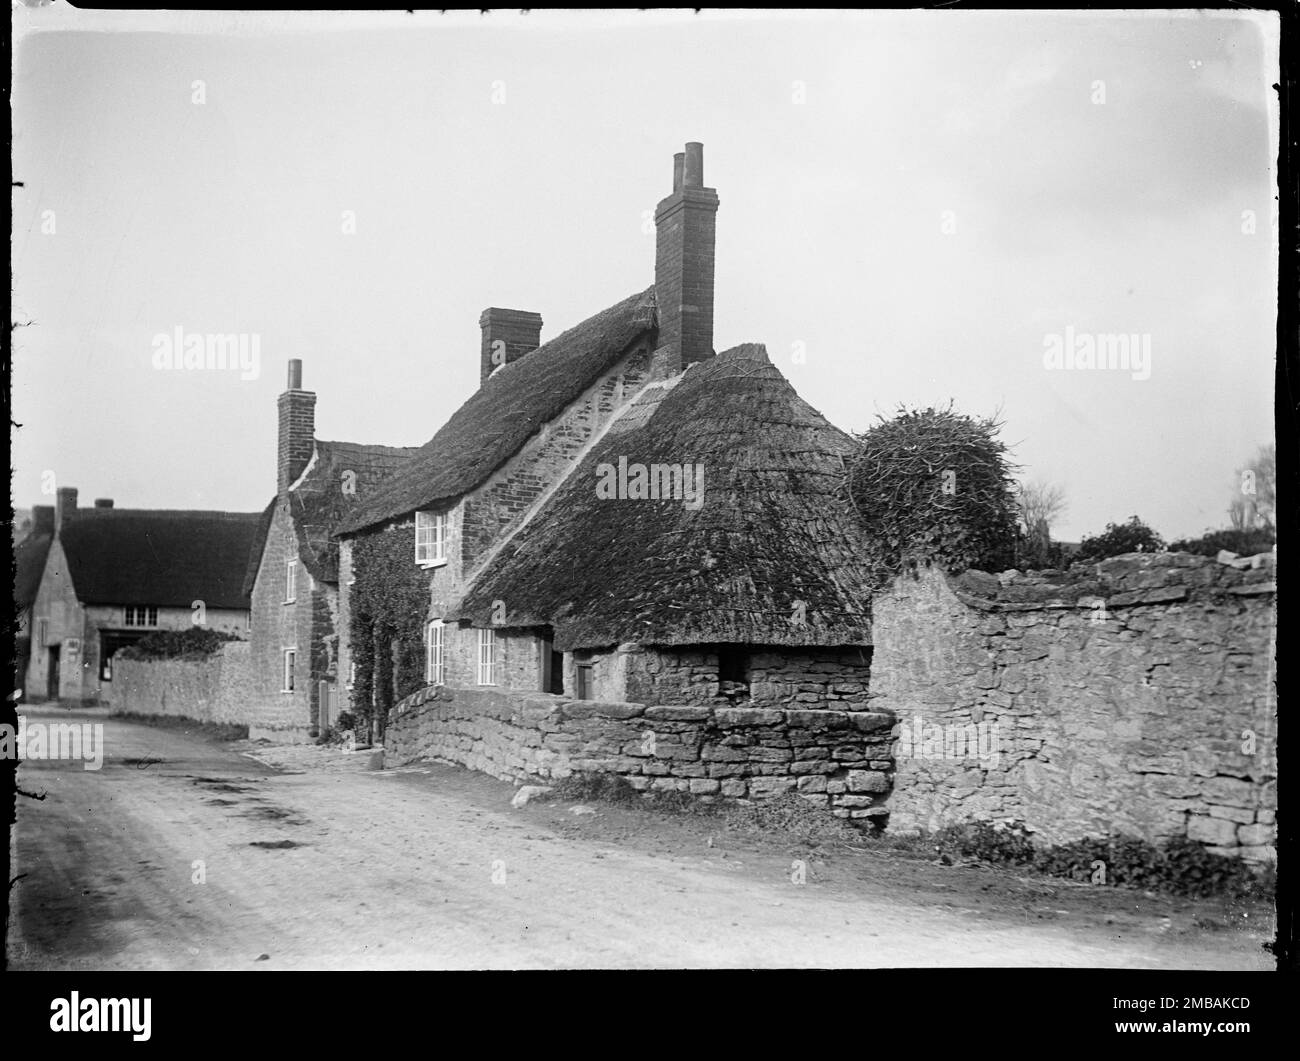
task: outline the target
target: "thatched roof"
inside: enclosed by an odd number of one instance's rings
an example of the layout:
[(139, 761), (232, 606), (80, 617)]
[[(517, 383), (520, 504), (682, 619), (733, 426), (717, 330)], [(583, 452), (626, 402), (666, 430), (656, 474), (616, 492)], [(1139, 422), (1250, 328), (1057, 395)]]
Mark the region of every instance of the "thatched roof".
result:
[(496, 370), (387, 486), (361, 501), (354, 513), (344, 520), (334, 533), (348, 534), (424, 508), (444, 505), (479, 485), (614, 364), (641, 335), (655, 327), (654, 287), (628, 298), (573, 327), (527, 355)]
[(34, 602), (43, 574), (46, 560), (53, 538), (52, 533), (43, 531), (30, 534), (17, 545), (14, 556), (15, 565), (14, 582), (14, 601), (19, 610), (29, 606)]
[(244, 576), (260, 519), (260, 513), (168, 510), (89, 509), (76, 512), (59, 534), (78, 601), (84, 604), (143, 605), (188, 607), (198, 599), (211, 608), (249, 608), (249, 599), (243, 588)]
[[(843, 463), (856, 444), (802, 400), (758, 345), (744, 345), (690, 367), (683, 375), (651, 390), (620, 418), (546, 505), (485, 566), (450, 617), (489, 627), (494, 601), (505, 602), (505, 627), (552, 626), (557, 648), (568, 649), (632, 642), (647, 644), (731, 643), (822, 646), (870, 644), (870, 578), (853, 513), (840, 492)], [(599, 464), (616, 466), (621, 456), (630, 464), (703, 464), (704, 503), (694, 512), (680, 500), (598, 498)], [(803, 601), (803, 625), (794, 621)]]
[[(312, 460), (290, 491), (289, 502), (299, 557), (315, 580), (331, 583), (338, 582), (338, 544), (332, 537), (340, 523), (352, 517), (366, 499), (370, 498), (419, 452), (418, 447), (394, 447), (369, 444), (316, 440)], [(263, 513), (256, 543), (245, 582), (247, 592), (251, 595), (277, 501), (273, 498)]]

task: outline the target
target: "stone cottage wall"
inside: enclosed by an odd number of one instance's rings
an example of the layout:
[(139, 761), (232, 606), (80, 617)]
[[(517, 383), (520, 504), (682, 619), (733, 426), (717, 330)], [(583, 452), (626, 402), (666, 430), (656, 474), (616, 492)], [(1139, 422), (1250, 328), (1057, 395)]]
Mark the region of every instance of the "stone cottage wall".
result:
[(1219, 853), (1260, 861), (1272, 859), (1276, 799), (1274, 746), (1275, 704), (1271, 666), (1274, 584), (1269, 566), (1247, 571), (1186, 553), (1123, 556), (1061, 573), (993, 576), (973, 571), (951, 581), (930, 569), (901, 579), (874, 603), (873, 709), (897, 716), (897, 771), (890, 803), (890, 828), (928, 828), (974, 819), (1023, 821), (1046, 842), (1065, 842), (1086, 836), (1128, 834), (1154, 841), (1185, 835)]
[[(857, 712), (867, 709), (872, 651), (871, 647), (815, 648), (758, 647), (749, 653), (749, 698), (744, 702), (752, 706), (787, 706), (799, 709), (838, 708)], [(717, 649), (702, 648), (644, 647), (628, 645), (596, 655), (597, 692), (606, 687), (615, 698), (638, 702), (682, 704), (718, 704), (722, 699), (718, 678), (719, 668)]]
[(229, 642), (203, 659), (147, 660), (116, 659), (114, 669), (115, 698), (112, 707), (112, 714), (163, 715), (188, 718), (204, 722), (248, 724), (251, 718), (249, 707), (256, 681), (248, 642)]
[(879, 819), (884, 813), (890, 773), (890, 716), (864, 711), (707, 706), (664, 706), (572, 700), (557, 696), (497, 690), (427, 687), (394, 707), (385, 738), (386, 762), (393, 765), (435, 757), (516, 782), (538, 782), (586, 771), (619, 773), (637, 790), (678, 790), (706, 797), (765, 798), (792, 791), (846, 819)]

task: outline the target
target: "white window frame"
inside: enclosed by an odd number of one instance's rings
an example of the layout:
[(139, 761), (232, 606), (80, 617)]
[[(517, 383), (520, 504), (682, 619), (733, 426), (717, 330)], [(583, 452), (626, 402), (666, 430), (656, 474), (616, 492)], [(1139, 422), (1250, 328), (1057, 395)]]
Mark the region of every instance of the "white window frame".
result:
[(422, 567), (439, 566), (447, 562), (446, 549), (449, 522), (447, 512), (416, 511), (415, 518), (415, 562)]
[(295, 692), (296, 672), (296, 659), (297, 651), (296, 646), (282, 649), (283, 668), (282, 673), (282, 693), (291, 693)]
[(496, 633), (494, 629), (488, 628), (480, 628), (478, 638), (478, 685), (491, 686), (496, 685)]
[(445, 627), (442, 619), (434, 619), (427, 623), (425, 637), (426, 661), (425, 682), (430, 685), (445, 685)]
[(285, 594), (284, 603), (296, 603), (296, 588), (298, 561), (297, 557), (286, 560), (285, 579)]
[(158, 606), (146, 606), (142, 605), (132, 606), (124, 606), (124, 625), (136, 627), (156, 627), (158, 623)]
[(38, 617), (36, 621), (37, 641), (38, 647), (43, 649), (48, 646), (48, 617)]

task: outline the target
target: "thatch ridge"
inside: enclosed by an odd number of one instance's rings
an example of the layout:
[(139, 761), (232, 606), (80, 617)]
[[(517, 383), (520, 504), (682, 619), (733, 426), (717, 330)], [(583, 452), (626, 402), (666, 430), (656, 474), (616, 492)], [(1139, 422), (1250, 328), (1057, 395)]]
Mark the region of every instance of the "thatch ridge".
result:
[(385, 488), (365, 500), (334, 532), (343, 536), (423, 508), (445, 505), (483, 482), (622, 356), (637, 338), (655, 327), (654, 287), (627, 298), (562, 333), (534, 351), (494, 372)]
[[(851, 508), (840, 493), (844, 460), (856, 444), (802, 400), (758, 344), (746, 344), (690, 367), (671, 387), (649, 390), (591, 451), (547, 505), (489, 562), (448, 618), (490, 626), (494, 601), (503, 601), (508, 627), (552, 626), (557, 649), (569, 649), (632, 642), (647, 644), (737, 643), (822, 646), (870, 644), (870, 578)], [(677, 499), (600, 499), (597, 495), (598, 465), (616, 465), (621, 456), (630, 464), (704, 464), (704, 503), (694, 512)]]

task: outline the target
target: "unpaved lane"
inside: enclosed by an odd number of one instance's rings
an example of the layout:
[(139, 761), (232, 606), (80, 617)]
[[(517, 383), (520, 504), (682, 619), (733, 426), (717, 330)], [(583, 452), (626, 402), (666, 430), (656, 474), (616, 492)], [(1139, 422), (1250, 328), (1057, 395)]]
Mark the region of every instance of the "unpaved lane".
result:
[(958, 910), (923, 905), (877, 887), (794, 886), (785, 867), (770, 860), (658, 855), (628, 846), (564, 837), (524, 809), (493, 808), (440, 781), (439, 768), (365, 773), (354, 756), (339, 769), (284, 773), (206, 740), (84, 713), (27, 710), (28, 719), (103, 722), (108, 746), (102, 771), (84, 771), (78, 762), (27, 762), (19, 773), (25, 788), (46, 791), (45, 802), (20, 801), (15, 853), (17, 872), (27, 874), (14, 893), (17, 927), (9, 952), (14, 968), (124, 969), (1015, 966), (1266, 967), (1244, 950), (1160, 946), (1148, 936), (1106, 940), (1068, 926), (1002, 924)]

